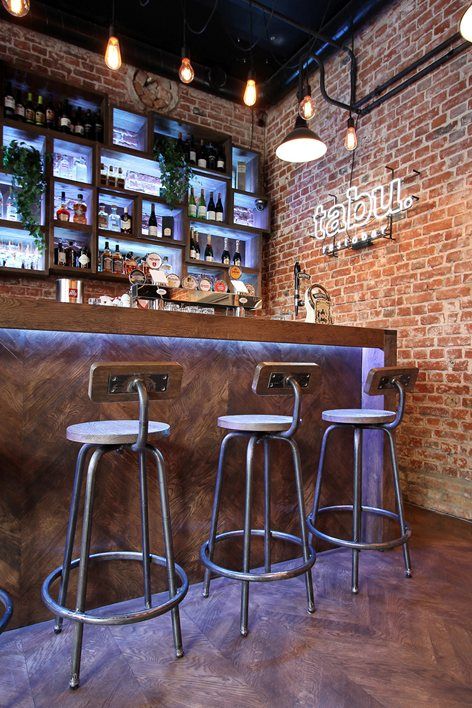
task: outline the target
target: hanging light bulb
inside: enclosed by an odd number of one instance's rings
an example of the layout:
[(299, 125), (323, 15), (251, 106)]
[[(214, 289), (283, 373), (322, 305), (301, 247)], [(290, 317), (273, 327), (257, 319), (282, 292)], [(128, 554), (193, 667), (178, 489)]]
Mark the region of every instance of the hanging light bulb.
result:
[(179, 77), (181, 81), (185, 84), (189, 84), (193, 81), (194, 77), (194, 70), (191, 64), (190, 59), (186, 54), (185, 47), (182, 51), (182, 59), (181, 64), (179, 70)]
[(290, 131), (280, 145), (276, 148), (276, 156), (281, 159), (288, 162), (301, 163), (312, 161), (320, 158), (327, 152), (327, 146), (316, 133), (309, 129), (304, 119), (297, 115), (294, 129)]
[(257, 97), (257, 92), (256, 83), (252, 76), (252, 72), (249, 73), (244, 93), (243, 100), (246, 106), (251, 107), (256, 103)]
[(472, 43), (472, 4), (462, 17), (460, 24), (460, 32), (463, 38)]
[(29, 12), (30, 8), (30, 0), (2, 0), (2, 4), (8, 12), (12, 15), (16, 17), (23, 17)]
[(111, 24), (110, 28), (110, 32), (105, 54), (105, 62), (108, 67), (112, 70), (117, 70), (121, 67), (122, 63), (121, 53), (119, 41), (117, 37), (114, 34), (113, 26)]
[(307, 85), (306, 95), (302, 99), (299, 104), (299, 114), (304, 120), (309, 121), (315, 116), (316, 108), (314, 100), (311, 95), (311, 90), (309, 85)]
[(354, 119), (350, 116), (348, 120), (346, 134), (344, 140), (344, 146), (348, 151), (352, 151), (356, 149), (358, 145), (357, 137), (355, 128)]

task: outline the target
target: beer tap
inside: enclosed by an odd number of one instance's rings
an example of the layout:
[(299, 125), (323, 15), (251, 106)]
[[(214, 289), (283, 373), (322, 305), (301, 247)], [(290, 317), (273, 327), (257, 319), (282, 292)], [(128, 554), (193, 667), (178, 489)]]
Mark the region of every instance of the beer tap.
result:
[(295, 319), (298, 315), (299, 307), (304, 307), (304, 301), (300, 299), (300, 280), (303, 279), (310, 280), (310, 276), (306, 272), (301, 270), (300, 262), (296, 261), (294, 267), (294, 309)]

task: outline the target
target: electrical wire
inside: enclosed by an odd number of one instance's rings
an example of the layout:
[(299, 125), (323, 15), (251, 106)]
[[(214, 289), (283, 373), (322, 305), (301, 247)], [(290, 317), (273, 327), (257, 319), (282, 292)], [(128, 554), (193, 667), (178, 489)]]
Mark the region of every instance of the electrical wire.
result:
[(216, 11), (219, 1), (220, 0), (215, 0), (213, 7), (208, 17), (208, 18), (204, 24), (201, 29), (197, 30), (191, 27), (190, 23), (186, 19), (186, 25), (188, 29), (192, 34), (197, 35), (201, 35), (205, 32), (209, 25)]

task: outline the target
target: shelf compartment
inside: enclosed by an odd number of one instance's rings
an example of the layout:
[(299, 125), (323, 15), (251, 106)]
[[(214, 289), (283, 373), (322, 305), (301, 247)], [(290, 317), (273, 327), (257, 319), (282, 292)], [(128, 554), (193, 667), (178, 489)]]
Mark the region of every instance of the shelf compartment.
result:
[(30, 129), (35, 127), (20, 123), (10, 125), (5, 122), (3, 129), (3, 146), (8, 146), (11, 141), (14, 140), (25, 143), (29, 146), (35, 148), (44, 155), (45, 151), (45, 135)]
[(260, 240), (260, 234), (227, 226), (222, 226), (214, 222), (205, 222), (197, 220), (190, 220), (190, 225), (195, 228), (199, 235), (199, 242), (202, 255), (206, 244), (206, 234), (212, 235), (212, 244), (216, 260), (220, 256), (223, 248), (224, 238), (229, 238), (229, 250), (232, 258), (235, 247), (234, 240), (240, 240), (240, 251), (243, 265), (252, 268), (257, 267), (259, 262)]
[(93, 148), (90, 146), (83, 145), (60, 139), (54, 139), (53, 144), (53, 174), (55, 178), (68, 180), (82, 184), (91, 184), (93, 181)]
[(100, 161), (109, 169), (110, 165), (113, 165), (115, 174), (121, 166), (125, 183), (125, 190), (128, 190), (152, 196), (160, 196), (161, 183), (159, 166), (155, 160), (140, 157), (109, 148), (102, 148)]
[(204, 192), (205, 204), (208, 205), (210, 194), (212, 191), (215, 204), (215, 206), (220, 193), (223, 206), (223, 219), (226, 221), (228, 212), (228, 202), (227, 198), (229, 183), (220, 177), (221, 176), (205, 175), (194, 172), (189, 185), (194, 189), (195, 198), (197, 205), (203, 188)]
[[(148, 224), (152, 206), (154, 204), (157, 223), (157, 227), (158, 239), (165, 238), (175, 240), (181, 242), (184, 240), (184, 230), (183, 221), (184, 217), (183, 208), (177, 208), (173, 209), (165, 204), (149, 200), (143, 199), (142, 206), (142, 219), (141, 232), (144, 236), (148, 236)], [(173, 238), (168, 235), (164, 236), (163, 231), (165, 226), (173, 228)], [(166, 220), (173, 219), (173, 223), (171, 222), (166, 224)]]
[[(20, 228), (19, 219), (16, 206), (13, 200), (8, 204), (11, 190), (12, 179), (12, 175), (8, 173), (0, 173), (0, 220), (4, 220), (9, 222), (12, 224), (19, 224)], [(39, 225), (43, 226), (45, 223), (45, 194), (43, 194), (36, 210), (36, 215)]]
[(256, 193), (259, 191), (260, 174), (260, 164), (259, 153), (241, 148), (232, 146), (232, 185), (235, 190)]
[(57, 210), (60, 208), (62, 202), (61, 195), (65, 191), (66, 205), (70, 212), (70, 222), (64, 222), (64, 226), (68, 224), (76, 224), (73, 220), (74, 214), (73, 204), (77, 201), (78, 194), (82, 194), (84, 202), (87, 207), (86, 216), (87, 224), (77, 224), (83, 229), (90, 228), (93, 218), (93, 210), (94, 206), (93, 193), (93, 187), (79, 186), (60, 180), (54, 180), (53, 209), (53, 217), (55, 221), (60, 221), (56, 219)]
[(116, 107), (112, 107), (112, 141), (114, 145), (134, 150), (143, 152), (147, 151), (148, 119), (146, 116)]
[(47, 246), (42, 252), (37, 248), (29, 232), (16, 226), (12, 228), (2, 220), (0, 223), (0, 270), (9, 269), (25, 272), (44, 272), (46, 268), (46, 262)]
[(256, 199), (255, 195), (234, 191), (233, 196), (233, 221), (236, 226), (242, 226), (267, 231), (270, 225), (270, 210), (266, 199), (258, 197), (257, 200), (260, 205), (264, 205), (262, 209), (256, 208)]
[[(99, 205), (104, 205), (106, 211), (109, 217), (114, 206), (119, 217), (124, 213), (124, 209), (126, 208), (133, 222), (136, 214), (135, 201), (135, 197), (127, 195), (126, 193), (117, 194), (112, 191), (104, 190), (100, 189), (98, 193), (98, 202), (97, 223), (100, 230), (105, 230), (111, 233), (122, 234), (123, 232), (119, 231), (115, 231), (109, 228), (103, 229), (100, 219), (99, 213), (101, 210)], [(135, 224), (132, 223), (130, 236), (135, 234)]]
[(98, 242), (99, 246), (99, 255), (104, 249), (105, 241), (108, 241), (111, 251), (115, 250), (115, 245), (118, 244), (122, 255), (126, 256), (129, 251), (133, 253), (135, 257), (141, 258), (150, 253), (158, 253), (162, 258), (167, 257), (172, 269), (168, 272), (176, 273), (180, 278), (182, 270), (182, 258), (181, 249), (177, 249), (161, 243), (150, 243), (146, 242), (140, 243), (138, 239), (127, 239), (123, 233), (120, 238), (113, 239), (113, 236), (105, 236), (99, 232)]

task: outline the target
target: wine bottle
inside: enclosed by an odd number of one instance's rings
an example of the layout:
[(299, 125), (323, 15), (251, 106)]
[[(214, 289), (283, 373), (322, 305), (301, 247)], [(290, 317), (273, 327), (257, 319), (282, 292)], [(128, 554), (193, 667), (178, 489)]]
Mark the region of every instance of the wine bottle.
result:
[(18, 90), (16, 95), (15, 112), (15, 116), (16, 120), (23, 122), (25, 121), (25, 106), (23, 100), (22, 94), (20, 90)]
[(33, 124), (35, 123), (35, 108), (33, 102), (33, 96), (31, 92), (28, 92), (27, 96), (27, 100), (25, 108), (25, 117), (26, 123)]
[(69, 107), (67, 99), (63, 103), (61, 113), (59, 121), (60, 131), (66, 133), (70, 132), (71, 119), (70, 118)]
[(193, 136), (191, 135), (189, 138), (188, 159), (190, 165), (196, 166), (197, 164), (197, 154), (196, 150)]
[(108, 182), (108, 171), (106, 166), (103, 162), (100, 165), (100, 185), (103, 186), (107, 186)]
[(213, 220), (213, 222), (216, 218), (216, 214), (215, 209), (216, 209), (213, 197), (213, 192), (210, 192), (210, 196), (207, 208), (207, 211), (206, 216), (207, 220)]
[(204, 254), (204, 260), (209, 262), (213, 262), (214, 258), (213, 249), (211, 243), (211, 235), (207, 235), (207, 242)]
[(45, 114), (42, 95), (38, 95), (38, 101), (35, 110), (35, 124), (38, 126), (45, 126)]
[(217, 169), (216, 168), (217, 160), (217, 154), (215, 149), (212, 143), (209, 143), (208, 147), (207, 148), (207, 168), (213, 170)]
[(96, 112), (94, 118), (94, 136), (95, 140), (101, 142), (103, 138), (103, 123), (100, 112)]
[(239, 240), (236, 240), (235, 251), (233, 255), (233, 264), (237, 266), (241, 266), (241, 255), (239, 251), (240, 245), (240, 244)]
[(215, 218), (217, 222), (223, 222), (224, 220), (224, 213), (223, 206), (220, 193), (218, 193), (218, 198), (215, 209)]
[(49, 96), (48, 99), (45, 110), (45, 121), (46, 127), (53, 130), (55, 126), (56, 116), (53, 104)]
[(230, 265), (230, 253), (228, 247), (228, 238), (225, 238), (224, 241), (224, 250), (223, 250), (221, 259), (223, 264), (228, 265)]
[(220, 146), (217, 157), (216, 168), (218, 171), (225, 172), (226, 163), (224, 150)]
[(92, 114), (90, 109), (88, 109), (85, 116), (84, 123), (84, 137), (88, 138), (89, 139), (93, 139), (93, 121)]
[(194, 219), (197, 215), (197, 206), (193, 187), (190, 188), (190, 193), (188, 201), (188, 216)]
[(201, 139), (200, 146), (198, 152), (198, 157), (197, 164), (199, 168), (207, 169), (207, 154), (206, 147), (205, 147), (203, 139)]
[(201, 195), (198, 203), (197, 210), (197, 218), (200, 218), (205, 219), (206, 217), (207, 210), (206, 206), (204, 193), (204, 189), (202, 187), (201, 191)]
[(194, 230), (194, 234), (195, 252), (195, 258), (198, 260), (202, 259), (201, 258), (201, 252), (199, 242), (199, 235), (197, 230)]
[(151, 206), (151, 213), (149, 218), (148, 227), (148, 235), (151, 237), (157, 237), (158, 235), (157, 220), (155, 212), (155, 206), (153, 203)]
[(62, 241), (59, 241), (54, 248), (54, 261), (55, 265), (62, 266), (66, 266), (66, 253)]
[(16, 104), (15, 99), (13, 95), (11, 83), (10, 82), (6, 84), (6, 89), (4, 97), (4, 113), (5, 117), (10, 118), (14, 117), (15, 113)]
[(85, 130), (82, 115), (82, 109), (79, 107), (77, 110), (75, 123), (74, 127), (74, 131), (75, 135), (82, 137), (84, 136)]
[(194, 230), (192, 226), (190, 229), (190, 243), (189, 254), (191, 259), (195, 259), (197, 258), (196, 251), (196, 247), (194, 235)]

